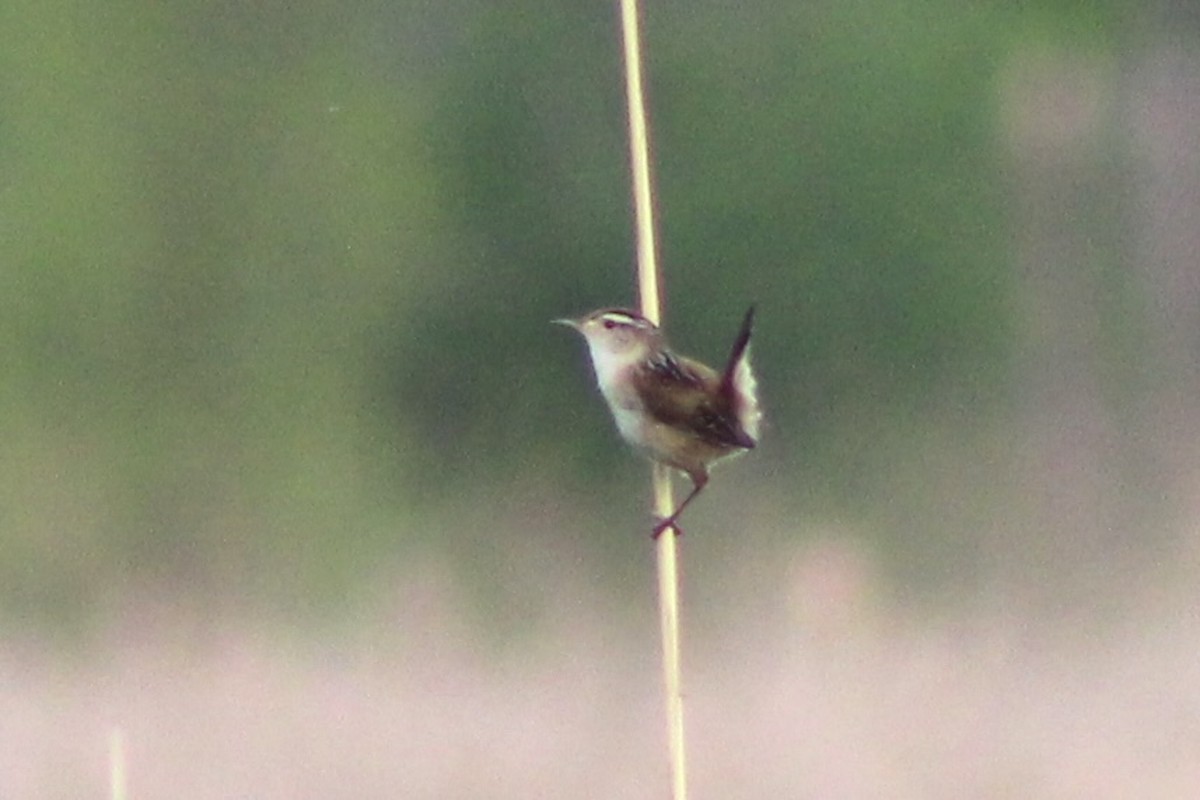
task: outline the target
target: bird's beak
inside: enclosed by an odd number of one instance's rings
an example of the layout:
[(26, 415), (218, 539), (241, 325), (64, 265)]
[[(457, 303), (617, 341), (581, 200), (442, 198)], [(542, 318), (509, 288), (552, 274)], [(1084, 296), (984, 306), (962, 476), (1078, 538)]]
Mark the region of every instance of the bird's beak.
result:
[(580, 329), (580, 323), (576, 320), (565, 318), (559, 318), (550, 321), (554, 324), (563, 325), (574, 329), (578, 332)]

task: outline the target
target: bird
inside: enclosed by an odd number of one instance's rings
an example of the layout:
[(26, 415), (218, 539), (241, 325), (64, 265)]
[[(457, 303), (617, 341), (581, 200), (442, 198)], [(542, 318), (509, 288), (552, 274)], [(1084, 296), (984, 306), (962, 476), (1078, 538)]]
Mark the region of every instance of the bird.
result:
[(671, 514), (657, 522), (651, 534), (656, 539), (670, 527), (678, 533), (677, 518), (708, 484), (711, 467), (717, 462), (757, 447), (762, 416), (757, 395), (757, 383), (750, 364), (750, 343), (755, 311), (753, 304), (746, 312), (726, 363), (720, 372), (700, 362), (673, 353), (659, 327), (643, 315), (625, 308), (601, 308), (581, 317), (552, 320), (580, 332), (587, 343), (597, 382), (623, 439), (648, 458), (685, 473), (693, 484), (692, 490)]

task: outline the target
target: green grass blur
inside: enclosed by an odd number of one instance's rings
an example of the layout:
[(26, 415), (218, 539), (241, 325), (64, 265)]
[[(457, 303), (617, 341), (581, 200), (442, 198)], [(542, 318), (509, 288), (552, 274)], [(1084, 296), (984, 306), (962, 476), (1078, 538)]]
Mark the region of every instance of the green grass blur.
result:
[[(122, 591), (150, 585), (197, 598), (234, 598), (320, 613), (345, 603), (366, 573), (432, 550), (459, 566), (485, 598), (503, 590), (489, 566), (506, 545), (488, 533), (497, 518), (516, 537), (572, 539), (601, 574), (620, 581), (643, 556), (643, 468), (616, 442), (576, 341), (548, 325), (549, 318), (632, 300), (632, 247), (616, 12), (604, 4), (364, 2), (208, 4), (168, 3), (10, 3), (0, 14), (0, 284), (5, 312), (0, 317), (0, 613), (8, 620), (81, 621)], [(894, 3), (650, 4), (646, 26), (668, 327), (681, 351), (719, 360), (747, 302), (760, 303), (755, 353), (771, 424), (762, 451), (723, 471), (691, 514), (694, 537), (717, 536), (722, 524), (763, 532), (738, 540), (745, 548), (805, 537), (807, 520), (837, 520), (867, 539), (898, 584), (967, 584), (986, 572), (1027, 518), (1015, 501), (1028, 498), (1013, 431), (1028, 403), (1020, 366), (1037, 339), (1021, 309), (1016, 158), (1006, 149), (1004, 87), (1026, 52), (1084, 53), (1103, 80), (1119, 67), (1145, 21), (1118, 3), (1009, 5), (939, 1)], [(1121, 315), (1140, 295), (1123, 270), (1120, 209), (1099, 208), (1081, 222), (1086, 236), (1114, 236), (1094, 275), (1103, 317), (1092, 357), (1113, 365), (1099, 394), (1112, 415), (1134, 414), (1152, 378), (1134, 341), (1150, 322)], [(1114, 460), (1138, 492), (1149, 469)], [(1102, 150), (1118, 123), (1102, 119)]]

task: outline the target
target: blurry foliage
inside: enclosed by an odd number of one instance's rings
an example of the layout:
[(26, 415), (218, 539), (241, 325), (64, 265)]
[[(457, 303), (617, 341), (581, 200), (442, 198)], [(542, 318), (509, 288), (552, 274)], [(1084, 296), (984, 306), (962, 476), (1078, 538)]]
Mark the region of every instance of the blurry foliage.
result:
[[(1000, 394), (1006, 334), (1006, 276), (992, 158), (990, 93), (994, 55), (1003, 45), (987, 11), (948, 12), (923, 6), (892, 10), (774, 4), (749, 16), (731, 5), (652, 5), (647, 20), (663, 258), (667, 273), (667, 322), (678, 347), (714, 361), (722, 356), (744, 305), (756, 300), (762, 306), (757, 354), (772, 415), (805, 443), (790, 458), (839, 460), (841, 413), (853, 418), (901, 407), (984, 402)], [(447, 174), (458, 174), (462, 233), (484, 260), (456, 301), (424, 314), (396, 357), (400, 415), (422, 417), (434, 486), (472, 462), (491, 470), (495, 454), (517, 454), (576, 425), (580, 403), (594, 403), (562, 363), (564, 334), (545, 327), (549, 317), (632, 300), (632, 256), (625, 170), (620, 64), (605, 20), (546, 9), (553, 22), (536, 28), (515, 14), (493, 14), (468, 51), (482, 63), (462, 72), (451, 92), (469, 101), (434, 120)], [(628, 458), (606, 437), (578, 444), (614, 466)], [(583, 358), (579, 342), (569, 342), (569, 359)]]
[[(405, 542), (437, 542), (445, 535), (422, 522), (425, 511), (484, 482), (550, 474), (569, 487), (628, 466), (586, 373), (582, 346), (548, 319), (634, 299), (621, 66), (614, 9), (598, 3), (409, 3), (133, 4), (9, 3), (0, 14), (0, 279), (5, 299), (0, 417), (5, 449), (0, 530), (0, 600), (13, 610), (88, 601), (124, 577), (258, 591), (339, 590), (355, 571)], [(650, 3), (646, 27), (670, 333), (682, 351), (719, 360), (746, 303), (761, 304), (757, 359), (778, 445), (765, 456), (782, 485), (819, 478), (825, 503), (857, 496), (880, 430), (903, 430), (915, 418), (945, 415), (969, 421), (1003, 403), (1009, 291), (994, 158), (993, 75), (1019, 18), (1004, 4), (864, 3)], [(1065, 3), (1024, 4), (1052, 19)]]

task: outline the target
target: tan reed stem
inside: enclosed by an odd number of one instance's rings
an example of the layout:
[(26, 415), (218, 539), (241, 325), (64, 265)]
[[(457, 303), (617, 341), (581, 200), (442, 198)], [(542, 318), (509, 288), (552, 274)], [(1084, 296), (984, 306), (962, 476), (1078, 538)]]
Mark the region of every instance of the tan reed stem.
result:
[[(643, 90), (638, 0), (620, 0), (625, 59), (631, 167), (636, 221), (638, 261), (638, 281), (642, 315), (657, 325), (661, 320), (660, 288), (661, 280), (658, 268), (649, 159), (649, 139)], [(686, 773), (682, 686), (680, 661), (679, 596), (676, 537), (672, 529), (657, 537), (657, 557), (660, 618), (672, 795), (673, 800), (686, 800)], [(667, 517), (674, 508), (669, 470), (655, 463), (652, 476), (655, 513)]]

